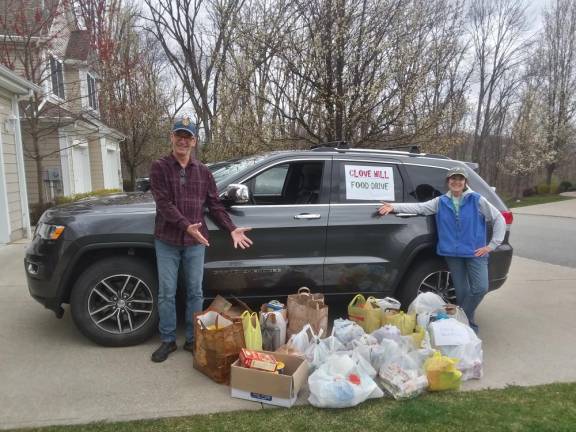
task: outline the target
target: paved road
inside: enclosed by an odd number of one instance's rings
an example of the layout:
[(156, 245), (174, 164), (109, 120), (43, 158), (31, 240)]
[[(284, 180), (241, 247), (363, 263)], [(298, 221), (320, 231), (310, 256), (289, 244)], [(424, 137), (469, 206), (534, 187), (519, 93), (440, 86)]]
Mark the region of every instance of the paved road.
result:
[(548, 263), (576, 268), (576, 218), (571, 218), (555, 216), (544, 216), (528, 214), (515, 214), (511, 232), (510, 242), (514, 248), (514, 255)]

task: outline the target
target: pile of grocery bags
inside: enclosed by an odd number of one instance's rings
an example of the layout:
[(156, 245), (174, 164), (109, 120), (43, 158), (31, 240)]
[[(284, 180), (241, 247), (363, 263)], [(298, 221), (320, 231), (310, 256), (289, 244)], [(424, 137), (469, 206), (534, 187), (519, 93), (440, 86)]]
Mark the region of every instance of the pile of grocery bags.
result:
[[(197, 316), (195, 366), (218, 382), (227, 382), (225, 369), (238, 359), (243, 348), (264, 353), (261, 357), (271, 364), (266, 371), (282, 375), (283, 362), (273, 360), (275, 354), (298, 356), (308, 363), (310, 373), (308, 377), (309, 401), (313, 406), (331, 408), (352, 407), (368, 399), (382, 397), (388, 395), (396, 399), (414, 398), (426, 391), (458, 390), (462, 381), (481, 378), (483, 361), (482, 342), (470, 327), (462, 308), (446, 303), (440, 296), (429, 292), (419, 294), (405, 312), (397, 300), (389, 297), (382, 299), (357, 294), (348, 304), (348, 317), (336, 319), (329, 328), (328, 309), (322, 294), (313, 293), (307, 288), (302, 288), (288, 297), (285, 305), (276, 300), (263, 304), (258, 313), (246, 309), (232, 318), (224, 311), (216, 312), (210, 309)], [(202, 332), (227, 332), (216, 340), (213, 335), (203, 337)], [(240, 366), (249, 367), (253, 363), (239, 361)], [(213, 314), (220, 315), (220, 323), (216, 322)]]

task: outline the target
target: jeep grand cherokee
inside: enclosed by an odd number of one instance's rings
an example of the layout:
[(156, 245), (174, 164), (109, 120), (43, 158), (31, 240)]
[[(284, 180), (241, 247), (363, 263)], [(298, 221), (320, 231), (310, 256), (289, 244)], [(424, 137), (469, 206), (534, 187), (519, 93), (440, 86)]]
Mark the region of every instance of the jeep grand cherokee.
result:
[[(449, 300), (456, 296), (444, 261), (435, 254), (436, 235), (434, 217), (400, 213), (379, 217), (376, 212), (381, 199), (399, 202), (425, 201), (446, 192), (445, 172), (455, 165), (467, 169), (470, 187), (484, 196), (504, 214), (508, 231), (503, 244), (490, 255), (490, 289), (496, 289), (505, 282), (511, 262), (512, 250), (508, 240), (512, 215), (502, 201), (468, 164), (443, 157), (398, 151), (322, 148), (312, 150), (275, 152), (237, 160), (213, 172), (221, 196), (235, 224), (254, 228), (249, 234), (255, 245), (247, 250), (234, 250), (227, 234), (207, 218), (211, 243), (205, 258), (204, 292), (206, 296), (233, 295), (251, 300), (281, 298), (304, 285), (333, 297), (350, 296), (359, 292), (379, 297), (394, 296), (406, 305), (421, 291), (435, 291)], [(140, 343), (151, 336), (157, 328), (157, 279), (153, 238), (155, 207), (151, 193), (123, 193), (98, 199), (90, 199), (49, 209), (42, 216), (26, 253), (25, 264), (30, 294), (61, 318), (64, 303), (70, 303), (73, 320), (83, 334), (100, 345), (122, 346)]]

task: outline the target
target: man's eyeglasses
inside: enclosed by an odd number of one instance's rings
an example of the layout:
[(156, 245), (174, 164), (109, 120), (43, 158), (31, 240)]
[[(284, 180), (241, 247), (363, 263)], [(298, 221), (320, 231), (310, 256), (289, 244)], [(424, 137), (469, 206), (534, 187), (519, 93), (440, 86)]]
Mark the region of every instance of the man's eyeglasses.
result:
[(180, 185), (183, 186), (186, 184), (186, 172), (184, 168), (181, 168), (180, 173)]

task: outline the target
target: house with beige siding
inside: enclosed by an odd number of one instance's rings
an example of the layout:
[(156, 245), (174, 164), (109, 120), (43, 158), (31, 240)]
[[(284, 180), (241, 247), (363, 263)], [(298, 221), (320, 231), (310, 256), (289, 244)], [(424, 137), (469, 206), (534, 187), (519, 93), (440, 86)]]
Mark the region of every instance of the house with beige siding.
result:
[[(14, 19), (3, 19), (4, 27), (0, 31), (0, 46), (2, 52), (7, 53), (0, 61), (22, 76), (40, 86), (40, 93), (36, 92), (29, 100), (20, 100), (22, 138), (28, 197), (30, 204), (53, 201), (57, 196), (68, 195), (102, 189), (122, 189), (120, 143), (124, 136), (118, 131), (105, 124), (101, 119), (98, 100), (99, 79), (95, 59), (88, 32), (79, 28), (73, 12), (71, 2), (58, 0), (25, 0), (17, 2), (13, 0), (0, 0), (0, 15), (14, 13)], [(39, 65), (34, 68), (25, 68), (26, 64)], [(22, 16), (26, 22), (15, 25)], [(12, 29), (7, 23), (14, 22)]]
[(20, 121), (19, 99), (29, 96), (34, 91), (40, 91), (39, 87), (23, 79), (4, 67), (0, 65), (0, 244), (4, 244), (30, 236), (30, 226), (25, 169)]

